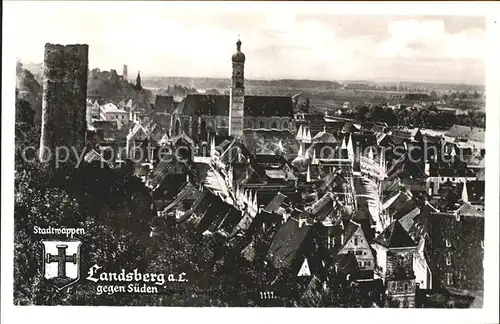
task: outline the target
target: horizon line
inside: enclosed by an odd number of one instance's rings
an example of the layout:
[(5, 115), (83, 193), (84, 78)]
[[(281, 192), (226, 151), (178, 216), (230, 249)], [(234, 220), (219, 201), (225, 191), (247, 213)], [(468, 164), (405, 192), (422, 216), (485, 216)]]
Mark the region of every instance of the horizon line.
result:
[[(434, 80), (417, 80), (387, 77), (361, 78), (347, 78), (331, 79), (308, 77), (295, 77), (291, 76), (289, 77), (259, 77), (245, 78), (245, 80), (254, 81), (281, 81), (285, 80), (306, 81), (337, 82), (335, 83), (358, 82), (363, 82), (382, 83), (387, 82), (396, 83), (400, 82), (411, 83), (438, 84), (449, 85), (478, 86), (484, 88), (486, 84), (485, 80), (483, 83), (462, 81), (446, 80), (442, 81)], [(141, 79), (156, 78), (180, 78), (203, 79), (225, 79), (230, 80), (230, 77), (203, 76), (157, 75), (141, 72)], [(24, 63), (21, 58), (16, 58), (24, 65), (43, 65), (43, 62), (36, 63), (34, 62), (30, 62)], [(102, 72), (114, 70), (118, 72), (118, 69), (102, 69), (99, 67), (89, 67), (89, 71), (96, 68)], [(128, 80), (132, 80), (135, 78), (127, 79)], [(25, 69), (30, 70), (25, 67)]]

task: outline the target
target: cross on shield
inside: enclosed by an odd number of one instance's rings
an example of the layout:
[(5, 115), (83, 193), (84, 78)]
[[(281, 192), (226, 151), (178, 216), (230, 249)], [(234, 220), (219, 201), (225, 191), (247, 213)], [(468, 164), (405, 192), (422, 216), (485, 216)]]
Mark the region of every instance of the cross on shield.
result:
[(77, 240), (59, 241), (54, 241), (42, 240), (44, 261), (43, 266), (44, 278), (48, 280), (59, 290), (65, 288), (79, 280), (80, 276), (80, 251), (81, 241)]

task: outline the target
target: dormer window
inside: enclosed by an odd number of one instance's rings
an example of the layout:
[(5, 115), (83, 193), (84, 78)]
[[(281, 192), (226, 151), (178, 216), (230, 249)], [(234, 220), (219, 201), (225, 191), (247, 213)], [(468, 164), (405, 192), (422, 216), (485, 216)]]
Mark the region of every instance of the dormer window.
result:
[(447, 248), (451, 247), (451, 241), (448, 239), (446, 239), (445, 242), (446, 247), (449, 247)]
[(446, 259), (446, 265), (450, 266), (451, 264), (451, 259), (452, 258), (448, 257)]

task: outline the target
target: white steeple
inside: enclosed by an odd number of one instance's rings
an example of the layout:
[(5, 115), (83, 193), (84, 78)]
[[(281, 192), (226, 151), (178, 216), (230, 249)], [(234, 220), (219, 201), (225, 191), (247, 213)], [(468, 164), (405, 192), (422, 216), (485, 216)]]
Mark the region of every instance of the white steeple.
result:
[(253, 217), (255, 217), (258, 213), (258, 205), (257, 196), (257, 192), (254, 192), (254, 194), (253, 201), (251, 205), (252, 207), (252, 211), (250, 215)]
[(469, 200), (467, 188), (467, 180), (465, 180), (463, 184), (462, 198), (463, 202), (469, 202)]
[(307, 142), (311, 142), (311, 138), (312, 140), (310, 129), (307, 129), (307, 132), (305, 136), (305, 141)]
[(449, 154), (453, 157), (456, 157), (457, 153), (456, 152), (455, 147), (452, 147), (451, 153)]
[(298, 141), (302, 141), (303, 139), (303, 129), (302, 125), (300, 125), (296, 138)]
[(210, 141), (210, 157), (215, 157), (215, 139), (213, 136)]

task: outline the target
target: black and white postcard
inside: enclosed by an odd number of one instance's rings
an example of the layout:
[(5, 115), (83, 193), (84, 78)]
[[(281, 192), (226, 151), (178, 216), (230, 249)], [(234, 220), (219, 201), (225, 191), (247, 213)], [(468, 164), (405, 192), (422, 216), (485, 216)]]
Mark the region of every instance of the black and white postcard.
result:
[[(207, 307), (218, 309), (215, 317), (237, 316), (231, 308), (272, 308), (284, 315), (288, 308), (323, 308), (321, 316), (335, 318), (337, 310), (347, 317), (366, 316), (359, 308), (371, 308), (378, 315), (425, 320), (409, 309), (468, 309), (475, 316), (461, 315), (455, 310), (446, 310), (448, 319), (493, 322), (491, 307), (498, 309), (498, 6), (482, 7), (470, 3), (404, 7), (406, 5), (366, 3), (5, 2), (2, 124), (2, 301), (12, 316), (4, 319), (12, 324), (32, 312), (30, 319), (52, 323), (80, 321), (97, 308), (100, 313), (112, 308), (116, 321), (131, 320), (130, 312), (163, 312), (173, 307), (189, 307), (192, 314)], [(426, 320), (442, 323), (447, 319), (432, 316)], [(87, 306), (71, 308), (27, 306)]]

